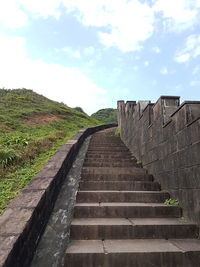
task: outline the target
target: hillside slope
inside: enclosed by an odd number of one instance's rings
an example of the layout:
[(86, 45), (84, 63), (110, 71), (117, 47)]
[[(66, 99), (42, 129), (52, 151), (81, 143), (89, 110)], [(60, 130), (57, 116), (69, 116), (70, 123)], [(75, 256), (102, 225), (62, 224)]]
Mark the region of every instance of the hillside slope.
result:
[(96, 119), (102, 122), (107, 124), (110, 123), (117, 123), (117, 110), (112, 108), (105, 108), (107, 109), (102, 109), (98, 111), (97, 112), (92, 114), (91, 117)]
[(45, 97), (35, 93), (31, 90), (23, 89), (8, 90), (0, 89), (0, 213), (14, 196), (29, 182), (56, 151), (59, 146), (63, 144), (74, 135), (79, 129), (100, 124), (101, 123), (85, 114), (74, 109), (70, 108), (63, 104), (50, 100)]

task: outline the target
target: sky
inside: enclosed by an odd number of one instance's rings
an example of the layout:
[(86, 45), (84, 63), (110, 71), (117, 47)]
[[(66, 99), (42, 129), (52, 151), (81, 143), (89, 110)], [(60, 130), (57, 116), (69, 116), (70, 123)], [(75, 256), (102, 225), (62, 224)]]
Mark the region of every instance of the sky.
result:
[(154, 102), (162, 95), (170, 95), (181, 96), (181, 101), (190, 100), (200, 100), (200, 0), (0, 0), (0, 88), (25, 88), (30, 89), (49, 98), (66, 104), (71, 107), (81, 106), (89, 115), (103, 108), (116, 108), (117, 100), (150, 100)]

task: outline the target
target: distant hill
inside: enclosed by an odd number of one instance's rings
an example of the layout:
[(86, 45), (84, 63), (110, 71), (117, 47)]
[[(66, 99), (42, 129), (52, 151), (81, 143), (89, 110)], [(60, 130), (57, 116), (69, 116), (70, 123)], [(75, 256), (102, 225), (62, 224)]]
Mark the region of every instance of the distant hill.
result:
[(76, 107), (73, 109), (82, 113), (86, 114), (82, 108), (80, 107)]
[(73, 109), (63, 104), (51, 100), (30, 90), (24, 89), (18, 89), (12, 90), (0, 89), (0, 213), (5, 208), (8, 203), (35, 175), (56, 151), (58, 148), (74, 135), (79, 129), (100, 124), (100, 122), (84, 113), (81, 108)]
[(102, 109), (98, 111), (97, 112), (92, 114), (91, 117), (96, 119), (102, 122), (107, 124), (108, 123), (117, 123), (117, 110), (112, 108), (105, 108), (107, 109)]

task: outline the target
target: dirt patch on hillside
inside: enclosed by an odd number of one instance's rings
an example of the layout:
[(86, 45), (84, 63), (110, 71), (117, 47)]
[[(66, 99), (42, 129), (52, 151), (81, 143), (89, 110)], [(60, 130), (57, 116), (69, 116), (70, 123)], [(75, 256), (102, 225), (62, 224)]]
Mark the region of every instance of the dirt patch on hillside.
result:
[(63, 120), (58, 117), (52, 114), (37, 114), (33, 116), (24, 122), (29, 126), (46, 126), (48, 125), (50, 121), (59, 121)]
[(7, 125), (3, 123), (0, 123), (0, 130), (1, 128), (6, 130), (9, 131), (13, 131), (13, 129)]

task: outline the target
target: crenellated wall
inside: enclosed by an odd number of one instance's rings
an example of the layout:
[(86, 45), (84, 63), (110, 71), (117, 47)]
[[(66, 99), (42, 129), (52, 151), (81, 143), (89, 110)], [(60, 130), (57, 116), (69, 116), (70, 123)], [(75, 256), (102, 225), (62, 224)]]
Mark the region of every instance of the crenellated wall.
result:
[(178, 199), (183, 208), (184, 216), (200, 224), (200, 101), (186, 101), (180, 105), (179, 101), (179, 97), (173, 96), (161, 96), (155, 104), (150, 103), (150, 101), (140, 101), (137, 103), (134, 101), (123, 102), (125, 101), (118, 101), (118, 122), (122, 140), (137, 158), (142, 161), (143, 165), (150, 173), (154, 175), (155, 179), (161, 183), (162, 189), (168, 190), (171, 194), (171, 198)]

